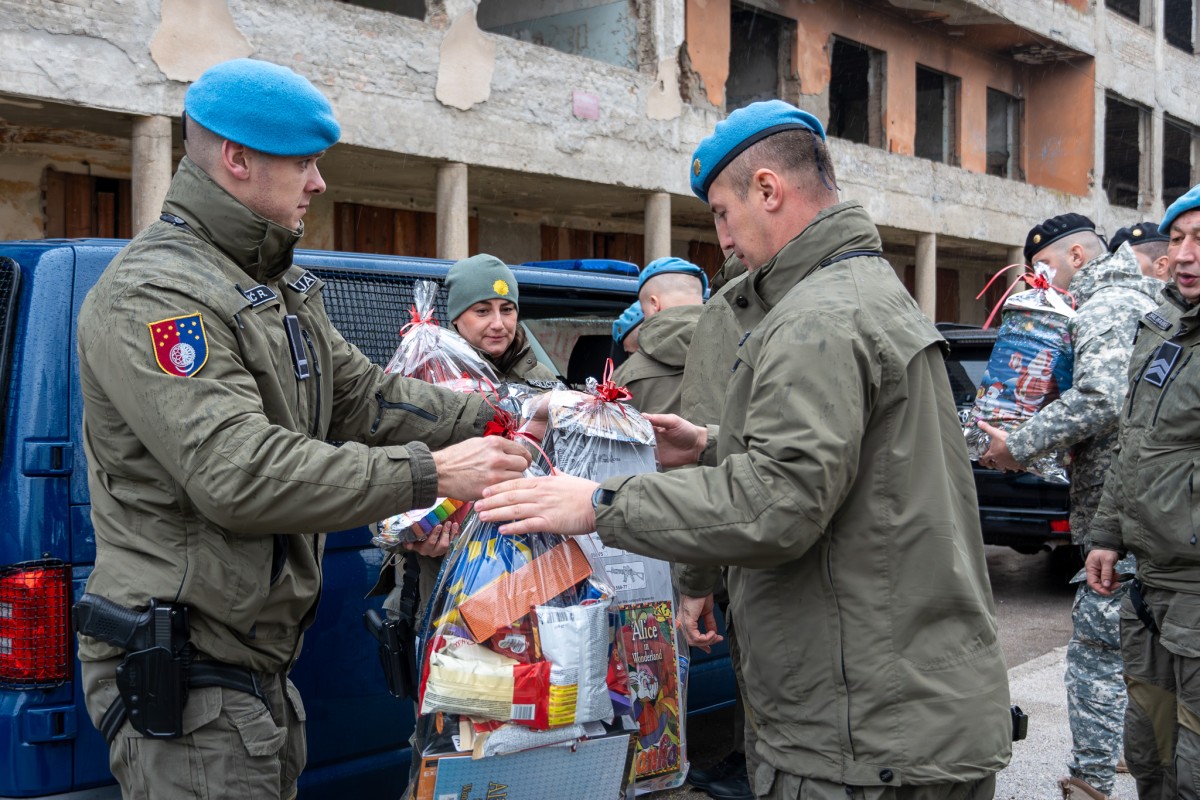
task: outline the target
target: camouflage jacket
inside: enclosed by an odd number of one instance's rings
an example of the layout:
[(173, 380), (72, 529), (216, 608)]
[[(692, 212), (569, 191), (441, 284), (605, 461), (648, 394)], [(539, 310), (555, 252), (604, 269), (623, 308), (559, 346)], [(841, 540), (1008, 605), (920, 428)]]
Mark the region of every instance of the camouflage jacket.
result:
[(1010, 434), (1007, 443), (1012, 456), (1021, 464), (1029, 464), (1043, 455), (1070, 448), (1071, 454), (1071, 525), (1074, 541), (1083, 543), (1100, 497), (1100, 493), (1116, 442), (1118, 416), (1126, 395), (1126, 375), (1139, 319), (1157, 306), (1164, 282), (1142, 276), (1131, 248), (1126, 243), (1115, 252), (1090, 261), (1075, 274), (1068, 288), (1078, 312), (1069, 324), (1074, 356), (1072, 387)]

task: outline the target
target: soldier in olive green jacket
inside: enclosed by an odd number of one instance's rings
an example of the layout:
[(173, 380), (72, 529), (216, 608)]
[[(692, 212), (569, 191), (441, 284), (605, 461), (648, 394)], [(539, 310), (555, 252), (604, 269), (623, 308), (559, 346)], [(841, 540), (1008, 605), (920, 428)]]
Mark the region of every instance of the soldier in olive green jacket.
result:
[(743, 666), (763, 764), (753, 779), (757, 796), (791, 800), (806, 798), (991, 798), (995, 773), (1006, 765), (1011, 753), (1008, 686), (987, 574), (971, 470), (943, 360), (943, 341), (882, 258), (878, 231), (857, 202), (838, 203), (823, 132), (816, 118), (779, 100), (735, 110), (698, 149), (693, 160), (693, 190), (712, 207), (722, 248), (732, 248), (753, 270), (733, 293), (733, 315), (748, 334), (737, 350), (719, 428), (700, 428), (674, 416), (654, 417), (663, 465), (701, 460), (705, 467), (592, 482), (565, 476), (518, 480), (491, 488), (476, 507), (485, 521), (505, 521), (500, 531), (546, 530), (575, 535), (596, 529), (606, 545), (700, 564), (729, 565), (730, 597), (737, 611)]
[(680, 409), (682, 374), (693, 331), (703, 306), (696, 304), (675, 307), (661, 311), (641, 324), (637, 349), (614, 373), (612, 381), (629, 389), (634, 407), (646, 413), (678, 413)]
[(315, 162), (340, 133), (328, 102), (307, 80), (276, 64), (240, 59), (210, 68), (189, 90), (186, 98), (187, 152), (171, 184), (162, 215), (115, 258), (88, 294), (78, 317), (78, 349), (96, 557), (86, 590), (128, 609), (145, 609), (152, 599), (189, 607), (188, 654), (225, 683), (193, 683), (182, 710), (182, 738), (146, 738), (126, 702), (170, 706), (167, 676), (150, 676), (151, 697), (119, 697), (114, 680), (122, 650), (81, 634), (79, 652), (88, 714), (110, 742), (110, 766), (126, 797), (293, 797), (306, 752), (303, 707), (287, 676), (317, 611), (325, 531), (350, 528), (433, 502), (440, 493), (475, 498), (489, 482), (521, 473), (529, 459), (522, 447), (499, 438), (475, 439), (493, 414), (479, 399), (385, 374), (334, 330), (322, 303), (322, 280), (291, 262), (310, 198), (326, 188)]
[(1121, 417), (1118, 445), (1091, 530), (1091, 550), (1086, 564), (1089, 587), (1108, 597), (1118, 589), (1118, 557), (1127, 552), (1137, 557), (1137, 574), (1121, 603), (1121, 644), (1129, 702), (1125, 722), (1125, 756), (1140, 798), (1200, 799), (1200, 530), (1195, 480), (1200, 449), (1200, 415), (1196, 414), (1200, 389), (1200, 211), (1200, 186), (1195, 186), (1168, 208), (1160, 228), (1169, 231), (1168, 257), (1176, 280), (1163, 292), (1169, 302), (1142, 317), (1129, 367), (1129, 387)]

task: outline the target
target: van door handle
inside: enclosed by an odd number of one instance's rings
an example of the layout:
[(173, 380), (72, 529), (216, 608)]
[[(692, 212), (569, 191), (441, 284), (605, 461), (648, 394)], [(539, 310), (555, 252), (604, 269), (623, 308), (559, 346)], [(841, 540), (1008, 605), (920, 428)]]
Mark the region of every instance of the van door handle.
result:
[(73, 472), (73, 443), (65, 441), (49, 441), (28, 440), (24, 441), (23, 465), (23, 475), (33, 477), (44, 477), (67, 476)]

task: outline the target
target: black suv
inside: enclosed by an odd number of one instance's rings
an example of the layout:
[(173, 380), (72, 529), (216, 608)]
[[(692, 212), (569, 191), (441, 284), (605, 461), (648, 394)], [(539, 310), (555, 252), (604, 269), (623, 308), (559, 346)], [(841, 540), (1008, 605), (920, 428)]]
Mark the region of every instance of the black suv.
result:
[[(1005, 473), (973, 464), (984, 544), (1006, 546), (1023, 553), (1030, 554), (1070, 544), (1068, 486), (1053, 484), (1027, 473)], [(976, 393), (996, 339), (996, 330), (956, 324), (940, 323), (936, 326), (951, 347), (946, 362), (950, 382), (961, 417), (965, 424), (976, 398)]]

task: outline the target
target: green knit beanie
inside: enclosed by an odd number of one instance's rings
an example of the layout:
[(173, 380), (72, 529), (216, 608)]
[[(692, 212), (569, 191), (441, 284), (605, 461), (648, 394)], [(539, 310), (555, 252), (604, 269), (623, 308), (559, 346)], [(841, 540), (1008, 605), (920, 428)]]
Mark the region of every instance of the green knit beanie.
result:
[(495, 298), (507, 300), (518, 306), (518, 285), (512, 271), (496, 257), (486, 254), (480, 254), (458, 261), (450, 269), (446, 278), (448, 316), (451, 323), (475, 303)]

